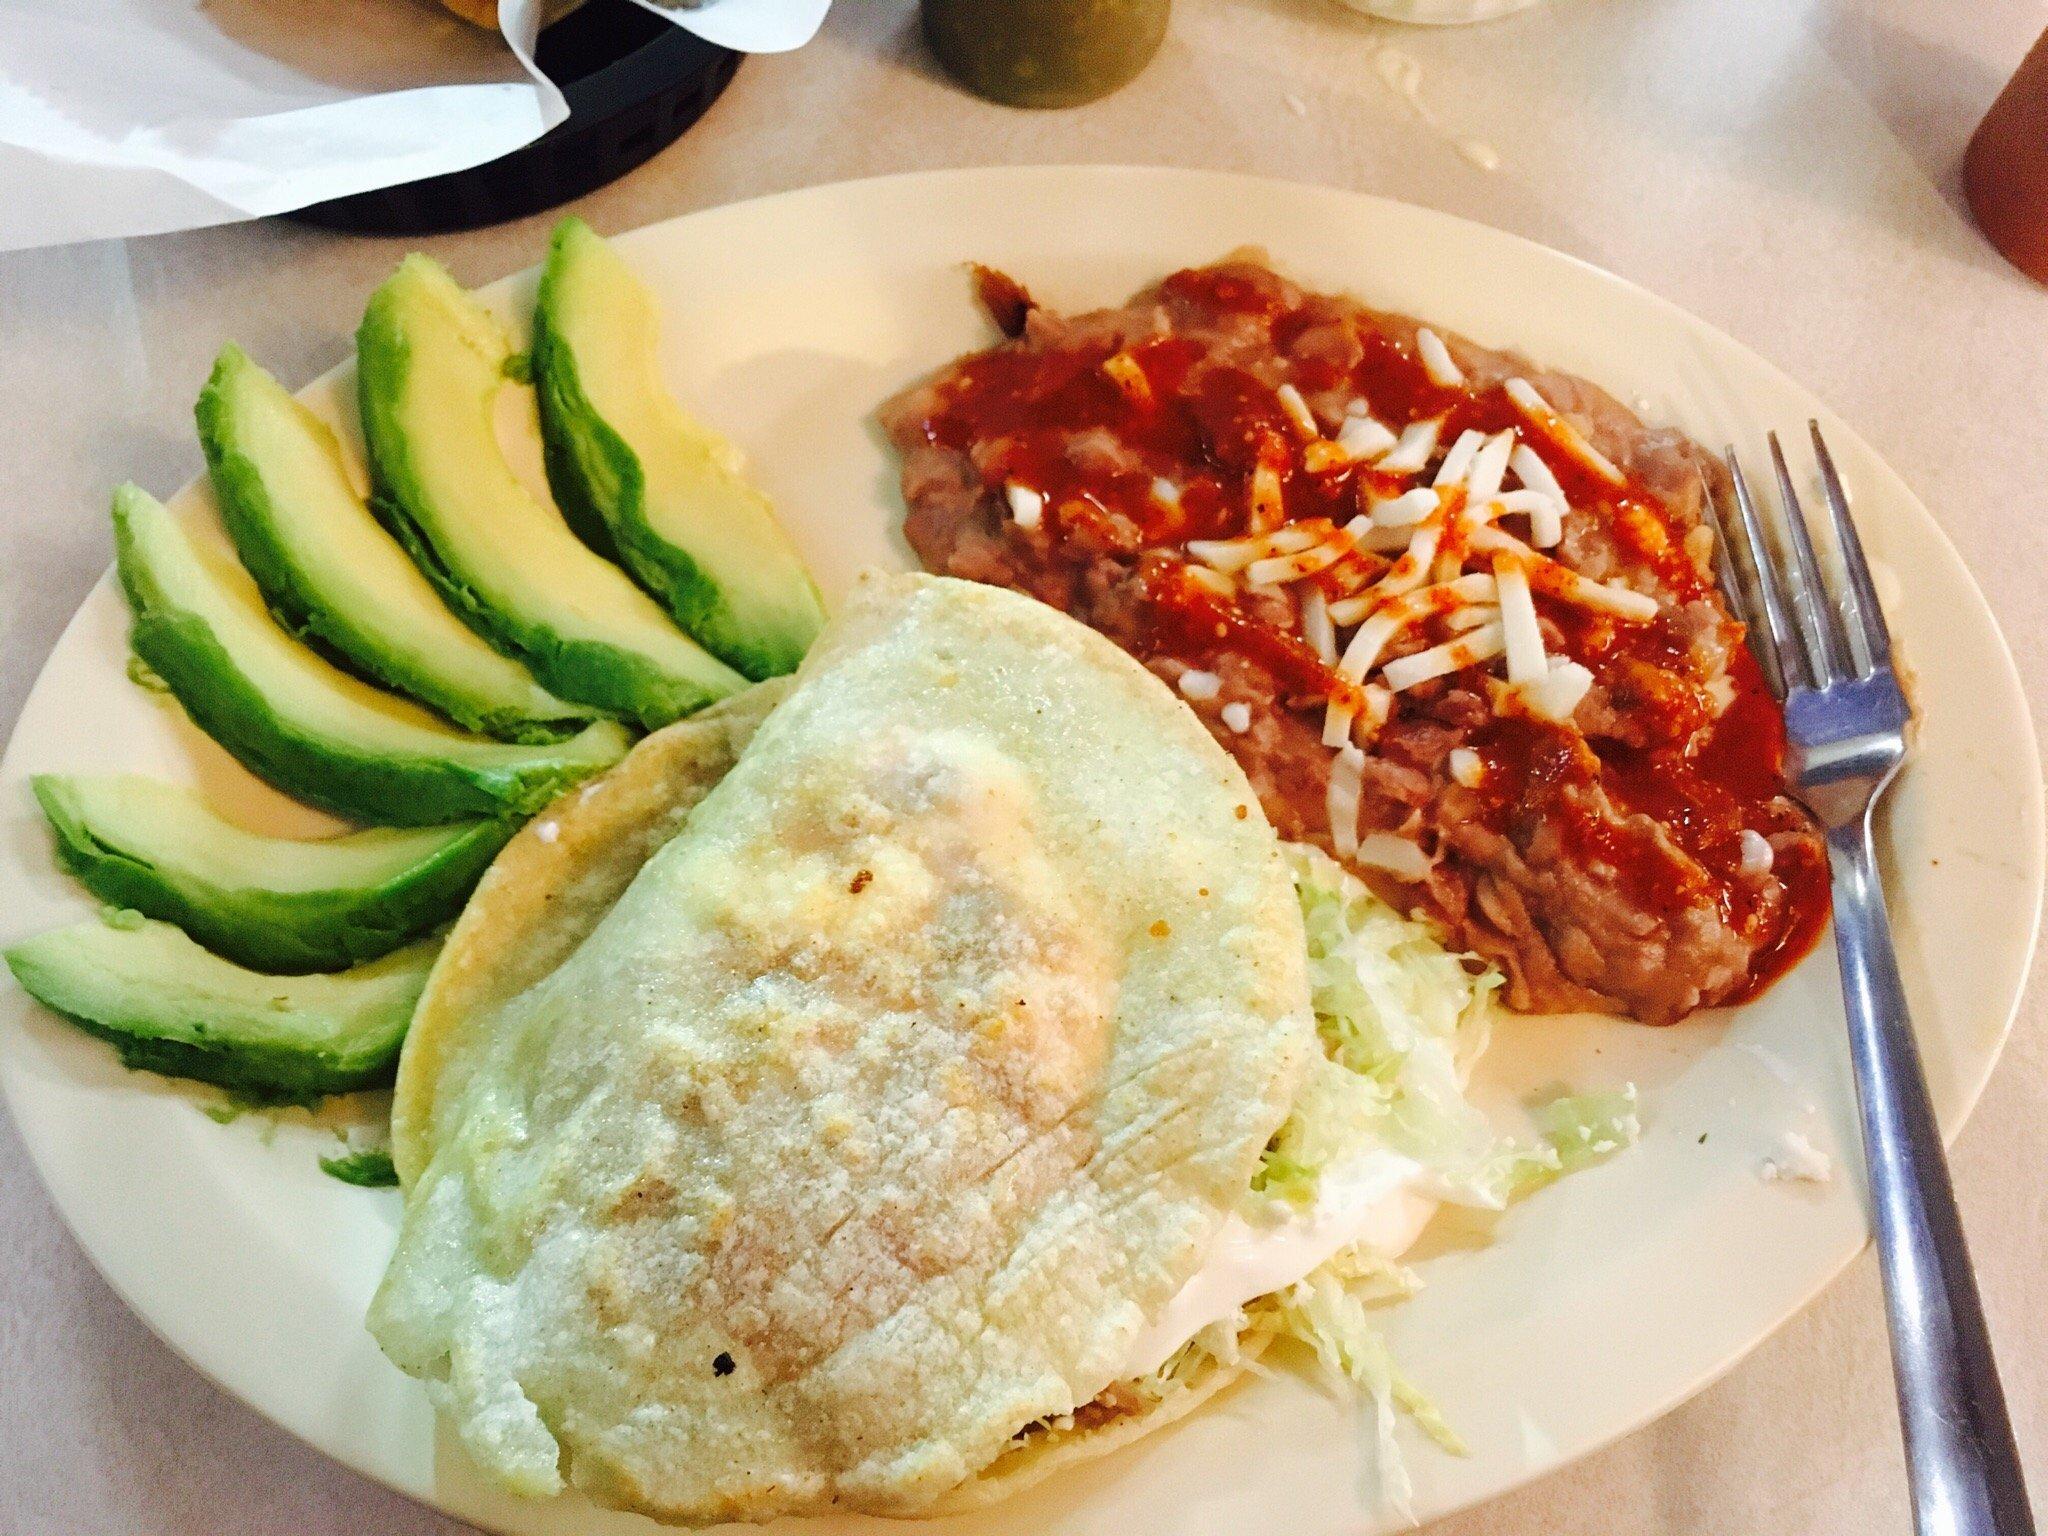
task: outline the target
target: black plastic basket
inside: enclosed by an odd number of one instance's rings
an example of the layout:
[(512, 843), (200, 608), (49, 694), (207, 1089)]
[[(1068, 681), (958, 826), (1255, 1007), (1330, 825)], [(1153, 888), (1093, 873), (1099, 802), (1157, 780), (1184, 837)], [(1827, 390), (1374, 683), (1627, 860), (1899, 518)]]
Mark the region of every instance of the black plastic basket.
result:
[(589, 0), (540, 33), (535, 62), (564, 93), (570, 115), (542, 137), (496, 160), (457, 172), (342, 197), (294, 211), (286, 216), (322, 227), (368, 234), (429, 234), (468, 229), (510, 220), (566, 203), (624, 175), (673, 142), (713, 104), (737, 69), (741, 55), (702, 40), (627, 0)]

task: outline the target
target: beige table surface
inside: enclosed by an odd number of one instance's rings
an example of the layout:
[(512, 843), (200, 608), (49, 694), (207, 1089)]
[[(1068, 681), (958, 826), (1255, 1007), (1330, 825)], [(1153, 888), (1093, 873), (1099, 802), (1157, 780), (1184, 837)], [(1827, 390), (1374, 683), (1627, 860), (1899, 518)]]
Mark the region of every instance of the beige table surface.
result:
[[(2041, 0), (1556, 0), (1506, 22), (1438, 32), (1369, 24), (1321, 0), (1182, 0), (1165, 51), (1139, 83), (1107, 102), (1069, 114), (1025, 114), (979, 105), (935, 79), (917, 44), (909, 0), (841, 0), (821, 37), (798, 55), (749, 61), (726, 96), (684, 141), (583, 207), (600, 228), (621, 229), (768, 191), (901, 169), (1001, 162), (1155, 162), (1270, 173), (1393, 195), (1517, 231), (1636, 279), (1729, 331), (1813, 387), (1886, 452), (1960, 545), (2014, 646), (2038, 719), (2048, 714), (2048, 296), (2005, 269), (1959, 214), (1953, 166), (1968, 129), (2048, 17)], [(110, 558), (104, 492), (123, 476), (168, 493), (200, 468), (187, 410), (216, 345), (233, 336), (294, 382), (340, 361), (364, 297), (402, 247), (270, 223), (0, 258), (0, 729), (9, 728), (59, 629)], [(12, 1536), (349, 1536), (462, 1530), (330, 1464), (213, 1389), (164, 1349), (103, 1287), (41, 1193), (12, 1129), (0, 1121), (0, 1532)], [(1650, 1429), (1493, 1505), (1435, 1527), (1447, 1536), (1860, 1536), (1909, 1528), (1875, 1269), (1869, 1257), (1725, 1380)], [(2036, 982), (2002, 1064), (1956, 1152), (1956, 1174), (2038, 1506), (2048, 1510), (2048, 996)], [(544, 220), (430, 243), (468, 281), (490, 278), (538, 259)], [(1381, 80), (1388, 46), (1419, 62), (1432, 128)], [(1482, 138), (1502, 156), (1489, 173), (1455, 152), (1449, 136)]]

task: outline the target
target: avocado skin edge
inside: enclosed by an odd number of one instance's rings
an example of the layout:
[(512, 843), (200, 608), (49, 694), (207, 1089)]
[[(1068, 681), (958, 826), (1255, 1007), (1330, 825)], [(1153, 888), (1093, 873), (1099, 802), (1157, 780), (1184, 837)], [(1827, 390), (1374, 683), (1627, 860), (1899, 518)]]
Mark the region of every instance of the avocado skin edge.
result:
[(749, 628), (736, 618), (715, 581), (688, 552), (654, 532), (645, 519), (645, 476), (638, 455), (592, 405), (583, 386), (573, 350), (557, 333), (552, 313), (566, 244), (589, 231), (573, 214), (556, 225), (541, 280), (533, 322), (532, 371), (539, 399), (544, 460), (550, 485), (569, 525), (595, 549), (627, 567), (701, 645), (752, 680), (759, 681), (795, 670), (824, 618), (813, 586), (809, 589), (817, 612), (810, 634), (801, 637)]
[(349, 615), (306, 600), (300, 592), (293, 561), (271, 532), (277, 515), (260, 469), (237, 447), (227, 395), (232, 369), (256, 365), (232, 344), (221, 352), (193, 410), (221, 518), (243, 562), (281, 627), (343, 667), (424, 702), (465, 728), (511, 742), (541, 744), (565, 740), (589, 723), (589, 717), (539, 721), (510, 710), (481, 707), (412, 672), (380, 661), (377, 645), (367, 639)]
[(396, 303), (388, 282), (372, 295), (357, 333), (359, 412), (370, 461), (374, 489), (368, 504), (455, 613), (494, 646), (524, 662), (541, 684), (556, 694), (654, 729), (700, 710), (722, 696), (715, 690), (689, 682), (630, 652), (600, 642), (567, 638), (545, 625), (527, 623), (488, 602), (442, 561), (412, 504), (418, 497), (407, 431), (393, 407), (402, 395), (412, 349), (402, 321), (390, 312)]
[(199, 727), (259, 777), (301, 801), (363, 824), (416, 826), (534, 811), (602, 765), (598, 762), (540, 762), (504, 768), (475, 767), (444, 759), (379, 757), (305, 734), (279, 715), (245, 676), (202, 618), (166, 608), (123, 520), (116, 516), (116, 567), (133, 614), (131, 648), (163, 681)]
[(58, 862), (103, 902), (176, 924), (207, 949), (255, 971), (278, 974), (337, 971), (389, 953), (454, 916), (517, 824), (511, 821), (483, 821), (464, 836), (374, 889), (285, 892), (225, 888), (157, 866), (99, 840), (71, 801), (61, 776), (37, 775), (31, 787), (55, 834)]
[(331, 1095), (391, 1086), (405, 1032), (401, 1029), (371, 1052), (312, 1061), (302, 1052), (280, 1047), (197, 1043), (131, 1034), (54, 1008), (69, 1024), (113, 1046), (123, 1067), (216, 1085), (258, 1105), (311, 1107)]

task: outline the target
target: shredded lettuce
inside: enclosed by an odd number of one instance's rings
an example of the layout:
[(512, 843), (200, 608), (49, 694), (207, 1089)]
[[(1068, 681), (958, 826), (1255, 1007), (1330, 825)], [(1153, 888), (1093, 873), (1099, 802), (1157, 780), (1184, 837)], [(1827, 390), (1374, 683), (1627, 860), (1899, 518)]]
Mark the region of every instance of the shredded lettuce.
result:
[(1547, 1156), (1525, 1158), (1510, 1192), (1510, 1199), (1518, 1199), (1564, 1175), (1586, 1168), (1633, 1144), (1641, 1134), (1635, 1087), (1631, 1084), (1618, 1089), (1555, 1097), (1535, 1110), (1535, 1119), (1542, 1139), (1538, 1150)]
[[(1308, 941), (1311, 1001), (1324, 1054), (1312, 1067), (1289, 1118), (1266, 1150), (1252, 1187), (1262, 1197), (1303, 1205), (1314, 1201), (1321, 1173), (1353, 1152), (1387, 1146), (1422, 1167), (1426, 1192), (1440, 1200), (1493, 1210), (1632, 1144), (1639, 1131), (1633, 1088), (1556, 1098), (1535, 1110), (1536, 1140), (1521, 1142), (1501, 1134), (1464, 1093), (1469, 1071), (1488, 1043), (1499, 972), (1446, 950), (1428, 925), (1402, 916), (1321, 851), (1303, 845), (1288, 845)], [(1411, 1485), (1393, 1433), (1404, 1415), (1444, 1450), (1463, 1455), (1464, 1446), (1425, 1395), (1398, 1370), (1370, 1316), (1371, 1308), (1413, 1293), (1414, 1275), (1383, 1256), (1356, 1245), (1283, 1291), (1254, 1303), (1251, 1314), (1310, 1348), (1328, 1374), (1366, 1392), (1374, 1407), (1381, 1490), (1392, 1508), (1405, 1512)]]
[(1253, 1187), (1298, 1203), (1310, 1199), (1318, 1173), (1355, 1147), (1381, 1144), (1414, 1159), (1427, 1171), (1433, 1196), (1496, 1210), (1513, 1194), (1527, 1152), (1503, 1138), (1464, 1094), (1465, 1079), (1488, 1040), (1499, 973), (1446, 950), (1426, 924), (1403, 917), (1318, 849), (1289, 844), (1308, 943), (1311, 999), (1326, 1059), (1314, 1069), (1292, 1115), (1275, 1138)]
[[(1464, 1094), (1467, 1076), (1489, 1039), (1499, 973), (1444, 948), (1428, 925), (1403, 917), (1318, 849), (1288, 844), (1307, 936), (1312, 1005), (1323, 1055), (1312, 1064), (1288, 1118), (1268, 1146), (1252, 1182), (1259, 1199), (1312, 1205), (1325, 1170), (1355, 1154), (1390, 1148), (1422, 1168), (1424, 1192), (1438, 1199), (1493, 1210), (1632, 1143), (1638, 1133), (1633, 1089), (1558, 1097), (1535, 1110), (1536, 1139), (1523, 1143), (1502, 1135)], [(1147, 1411), (1214, 1364), (1234, 1365), (1251, 1333), (1290, 1338), (1312, 1351), (1324, 1373), (1372, 1402), (1379, 1489), (1391, 1508), (1406, 1515), (1412, 1487), (1395, 1435), (1404, 1417), (1448, 1453), (1464, 1455), (1465, 1446), (1426, 1395), (1400, 1371), (1371, 1316), (1372, 1309), (1410, 1296), (1420, 1283), (1410, 1270), (1364, 1244), (1353, 1244), (1292, 1285), (1207, 1326), (1150, 1374), (1116, 1384), (1098, 1403), (1115, 1414)], [(1070, 1435), (1091, 1421), (1084, 1408), (1029, 1424), (1017, 1438)]]
[(1354, 1248), (1337, 1256), (1290, 1287), (1254, 1304), (1254, 1313), (1312, 1350), (1324, 1372), (1338, 1383), (1364, 1392), (1372, 1405), (1377, 1489), (1388, 1507), (1403, 1518), (1411, 1519), (1412, 1483), (1396, 1437), (1396, 1424), (1404, 1414), (1448, 1454), (1464, 1456), (1468, 1449), (1427, 1397), (1400, 1371), (1368, 1311), (1374, 1304), (1410, 1295), (1417, 1284), (1410, 1272), (1367, 1250)]
[[(1179, 1386), (1190, 1384), (1209, 1367), (1228, 1368), (1237, 1364), (1243, 1353), (1247, 1331), (1256, 1325), (1247, 1311), (1240, 1310), (1206, 1325), (1151, 1373), (1119, 1382), (1098, 1397), (1097, 1403), (1113, 1402), (1118, 1413), (1134, 1415), (1147, 1412), (1166, 1400)], [(1084, 1408), (1035, 1420), (1016, 1433), (1015, 1439), (1056, 1438), (1074, 1433)]]

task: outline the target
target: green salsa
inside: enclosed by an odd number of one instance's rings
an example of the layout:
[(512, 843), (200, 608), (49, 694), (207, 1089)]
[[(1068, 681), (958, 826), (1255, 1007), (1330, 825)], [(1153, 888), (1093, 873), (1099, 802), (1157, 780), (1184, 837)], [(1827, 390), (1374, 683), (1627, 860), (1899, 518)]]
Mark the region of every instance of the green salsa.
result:
[(946, 70), (965, 87), (991, 100), (1014, 106), (1045, 108), (1075, 106), (1104, 96), (1136, 77), (1157, 50), (1166, 29), (1171, 0), (922, 0), (923, 27), (928, 43)]

